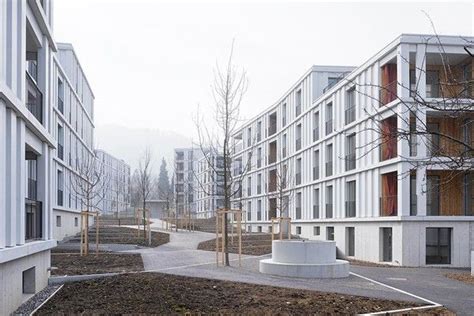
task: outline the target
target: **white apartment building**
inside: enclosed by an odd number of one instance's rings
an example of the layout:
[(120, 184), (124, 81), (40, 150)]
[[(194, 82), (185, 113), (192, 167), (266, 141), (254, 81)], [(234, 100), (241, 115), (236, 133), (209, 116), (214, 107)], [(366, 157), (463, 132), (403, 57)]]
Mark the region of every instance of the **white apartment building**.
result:
[(53, 168), (54, 172), (53, 179), (55, 186), (53, 197), (53, 235), (55, 239), (61, 240), (65, 237), (74, 235), (80, 231), (80, 212), (85, 209), (84, 195), (77, 189), (76, 178), (80, 176), (80, 165), (82, 161), (89, 161), (94, 158), (93, 144), (94, 124), (94, 95), (72, 45), (58, 42), (58, 53), (52, 56), (53, 60), (53, 66), (51, 75), (52, 109), (52, 115), (51, 130), (57, 142), (57, 146), (53, 160)]
[(103, 188), (104, 192), (97, 206), (98, 210), (103, 214), (114, 215), (118, 215), (121, 213), (125, 213), (130, 205), (130, 184), (131, 168), (125, 161), (117, 158), (103, 150), (95, 150), (96, 158), (98, 162), (97, 167), (101, 169), (99, 170), (103, 175), (103, 181), (106, 181), (108, 185), (104, 185)]
[(175, 199), (175, 205), (178, 216), (189, 216), (190, 213), (193, 217), (196, 212), (195, 205), (195, 188), (194, 184), (195, 178), (195, 164), (202, 156), (202, 151), (198, 148), (175, 148), (174, 165), (174, 186), (173, 190)]
[(215, 210), (224, 207), (223, 164), (223, 157), (220, 155), (208, 153), (205, 157), (203, 155), (195, 164), (195, 177), (193, 185), (195, 189), (195, 204), (196, 218), (211, 218), (215, 216)]
[(52, 82), (56, 79), (52, 73), (54, 58), (57, 47), (52, 34), (52, 7), (50, 1), (20, 1), (0, 1), (0, 315), (8, 315), (32, 295), (46, 286), (48, 281), (50, 262), (50, 249), (56, 246), (53, 234), (52, 210), (55, 203), (53, 189), (53, 165), (52, 161), (57, 143), (54, 137), (55, 124), (52, 105), (56, 96), (51, 91)]
[[(474, 189), (472, 183), (472, 167), (455, 176), (450, 184), (440, 184), (450, 175), (445, 164), (433, 165), (413, 169), (415, 160), (424, 161), (434, 155), (427, 142), (414, 134), (408, 139), (391, 138), (394, 130), (415, 131), (426, 125), (431, 129), (459, 133), (468, 142), (474, 139), (472, 124), (459, 124), (473, 119), (472, 115), (460, 118), (443, 116), (428, 106), (419, 106), (407, 112), (406, 104), (414, 104), (410, 90), (414, 90), (428, 102), (444, 102), (451, 97), (447, 85), (442, 85), (444, 73), (440, 66), (447, 60), (453, 72), (462, 79), (473, 80), (472, 59), (463, 48), (472, 37), (440, 36), (447, 59), (440, 58), (440, 46), (435, 36), (401, 35), (356, 69), (314, 66), (276, 103), (242, 126), (234, 138), (236, 149), (233, 160), (246, 162), (250, 156), (254, 167), (244, 175), (243, 206), (248, 212), (249, 228), (253, 231), (268, 231), (271, 217), (288, 214), (292, 219), (292, 233), (305, 238), (336, 241), (339, 255), (368, 261), (407, 266), (429, 266), (468, 267), (470, 263), (470, 250), (474, 248)], [(276, 191), (276, 173), (282, 168), (291, 170), (286, 192), (289, 201), (287, 210), (276, 212), (278, 202), (272, 192)], [(336, 79), (338, 72), (352, 71), (341, 80)], [(466, 103), (472, 102), (472, 94), (466, 96)], [(381, 128), (384, 133), (383, 143), (379, 138)], [(450, 148), (438, 140), (438, 147)], [(255, 134), (258, 143), (251, 144)], [(412, 117), (413, 112), (418, 118), (415, 122)], [(373, 150), (368, 147), (375, 143)]]

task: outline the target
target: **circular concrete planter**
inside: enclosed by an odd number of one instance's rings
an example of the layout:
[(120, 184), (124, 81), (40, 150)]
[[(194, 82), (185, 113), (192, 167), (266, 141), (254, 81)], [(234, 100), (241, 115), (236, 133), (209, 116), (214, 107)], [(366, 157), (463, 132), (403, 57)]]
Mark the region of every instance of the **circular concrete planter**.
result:
[(336, 260), (336, 243), (333, 241), (318, 241), (296, 240), (277, 240), (272, 242), (272, 258), (261, 260), (259, 265), (259, 269), (261, 273), (292, 277), (311, 278), (340, 278), (349, 276), (349, 263), (344, 260)]

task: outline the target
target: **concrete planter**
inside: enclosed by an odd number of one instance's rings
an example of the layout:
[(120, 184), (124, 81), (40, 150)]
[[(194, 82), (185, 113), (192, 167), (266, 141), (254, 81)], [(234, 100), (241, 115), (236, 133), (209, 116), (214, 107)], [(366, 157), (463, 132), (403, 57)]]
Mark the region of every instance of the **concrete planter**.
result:
[(311, 278), (340, 278), (349, 276), (349, 263), (344, 260), (336, 260), (336, 243), (333, 241), (318, 241), (296, 240), (277, 240), (272, 242), (272, 258), (261, 260), (259, 265), (259, 269), (261, 273), (292, 277)]

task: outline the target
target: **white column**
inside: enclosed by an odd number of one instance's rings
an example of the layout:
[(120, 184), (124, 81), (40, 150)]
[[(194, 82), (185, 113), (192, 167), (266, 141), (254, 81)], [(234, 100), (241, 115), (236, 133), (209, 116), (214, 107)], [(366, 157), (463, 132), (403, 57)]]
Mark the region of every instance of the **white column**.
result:
[(6, 216), (5, 220), (6, 224), (6, 246), (16, 246), (16, 229), (17, 201), (17, 175), (16, 171), (17, 165), (17, 153), (16, 142), (18, 141), (16, 124), (17, 118), (15, 112), (10, 109), (6, 109), (6, 126), (7, 130), (6, 149), (5, 151), (6, 155), (6, 210)]
[(426, 208), (427, 202), (427, 196), (425, 192), (426, 190), (426, 176), (427, 170), (426, 172), (426, 167), (421, 167), (416, 170), (416, 183), (417, 205), (417, 216), (426, 216), (426, 212), (427, 212)]
[(399, 98), (404, 99), (409, 97), (409, 44), (399, 44), (397, 51), (397, 82), (398, 80), (397, 89), (397, 94)]
[(416, 83), (418, 88), (417, 91), (418, 97), (425, 98), (426, 96), (426, 46), (423, 44), (417, 44), (416, 59), (415, 65), (416, 69), (415, 71), (416, 77)]
[(403, 162), (398, 164), (398, 175), (397, 192), (397, 196), (398, 216), (410, 216), (410, 174), (409, 172), (410, 168), (410, 164), (407, 162)]
[(37, 157), (37, 199), (42, 202), (43, 222), (43, 238), (48, 240), (49, 232), (49, 224), (50, 218), (53, 214), (50, 214), (50, 186), (51, 184), (50, 179), (48, 147), (45, 143), (43, 143), (41, 155)]
[[(6, 119), (6, 106), (1, 99), (0, 102), (0, 179), (6, 179), (6, 142), (7, 138)], [(6, 181), (0, 181), (0, 248), (4, 248), (6, 244), (6, 227), (9, 225), (6, 221), (6, 210), (7, 212), (6, 203)]]
[(25, 243), (25, 208), (26, 186), (26, 171), (25, 148), (25, 124), (23, 120), (18, 119), (16, 127), (17, 129), (16, 157), (17, 162), (17, 166), (15, 172), (17, 181), (16, 186), (16, 200), (17, 205), (16, 212), (16, 241), (17, 245), (21, 245)]

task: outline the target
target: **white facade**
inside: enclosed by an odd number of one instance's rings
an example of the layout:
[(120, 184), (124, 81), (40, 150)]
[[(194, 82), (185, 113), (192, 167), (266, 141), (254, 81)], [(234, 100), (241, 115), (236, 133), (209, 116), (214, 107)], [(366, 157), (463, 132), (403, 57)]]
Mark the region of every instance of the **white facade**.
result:
[[(248, 220), (251, 231), (268, 231), (271, 217), (280, 215), (274, 211), (276, 201), (270, 201), (275, 168), (287, 167), (292, 173), (286, 192), (289, 197), (288, 215), (292, 218), (292, 233), (310, 239), (335, 240), (340, 255), (369, 261), (408, 266), (422, 266), (434, 264), (453, 267), (468, 267), (470, 263), (470, 250), (474, 248), (474, 219), (472, 209), (472, 188), (466, 181), (453, 205), (448, 205), (447, 197), (439, 194), (437, 206), (426, 194), (427, 179), (443, 172), (443, 166), (417, 169), (411, 176), (400, 176), (411, 171), (410, 159), (426, 159), (428, 150), (425, 142), (415, 140), (410, 147), (409, 141), (400, 140), (388, 151), (368, 150), (367, 145), (377, 140), (377, 122), (370, 117), (380, 116), (389, 124), (395, 123), (395, 128), (409, 130), (410, 115), (400, 100), (411, 102), (409, 90), (403, 87), (413, 87), (413, 76), (417, 81), (419, 94), (436, 101), (435, 86), (427, 82), (426, 71), (440, 71), (439, 45), (433, 36), (401, 35), (373, 57), (335, 84), (328, 81), (334, 72), (349, 72), (353, 68), (313, 67), (274, 105), (245, 124), (235, 136), (237, 150), (233, 157), (234, 161), (242, 161), (245, 166), (249, 151), (253, 167), (244, 176), (242, 201), (244, 209), (249, 212)], [(463, 69), (459, 72), (472, 77), (472, 60), (464, 50), (465, 41), (458, 37), (441, 36), (442, 43), (454, 66)], [(425, 122), (440, 120), (437, 114), (420, 107), (415, 110)], [(380, 85), (392, 90), (399, 98), (388, 99), (386, 93), (382, 95)], [(395, 156), (385, 157), (386, 152), (395, 152)], [(393, 114), (404, 119), (392, 120)], [(257, 134), (257, 144), (250, 143)], [(357, 83), (357, 93), (353, 89)]]
[(50, 268), (50, 249), (56, 245), (53, 235), (52, 210), (54, 202), (52, 189), (54, 181), (52, 175), (54, 150), (57, 145), (54, 136), (53, 111), (52, 107), (54, 96), (51, 92), (51, 84), (54, 79), (51, 71), (57, 47), (52, 37), (52, 9), (50, 1), (0, 1), (0, 315), (7, 315), (33, 294), (46, 286)]
[(96, 158), (98, 162), (97, 166), (103, 174), (103, 179), (109, 184), (104, 186), (103, 198), (102, 198), (97, 207), (102, 214), (118, 214), (126, 212), (128, 207), (130, 206), (130, 177), (131, 169), (129, 165), (124, 161), (113, 156), (103, 150), (95, 150)]
[(76, 194), (74, 189), (75, 177), (79, 177), (78, 172), (79, 165), (83, 160), (87, 161), (94, 158), (93, 146), (94, 122), (94, 96), (74, 50), (72, 44), (58, 43), (58, 52), (53, 58), (53, 64), (51, 84), (52, 102), (52, 132), (57, 142), (57, 146), (53, 160), (53, 179), (55, 186), (53, 203), (54, 219), (53, 229), (55, 239), (61, 240), (65, 237), (74, 235), (80, 231), (80, 212), (85, 208), (81, 194)]
[(173, 190), (175, 199), (175, 205), (178, 216), (187, 216), (196, 212), (195, 205), (195, 164), (202, 156), (202, 150), (195, 148), (175, 148), (174, 169), (174, 186)]
[(208, 154), (206, 157), (202, 156), (195, 164), (195, 177), (194, 181), (195, 195), (195, 209), (197, 218), (210, 218), (215, 216), (215, 210), (224, 207), (223, 164), (223, 157), (219, 155)]

